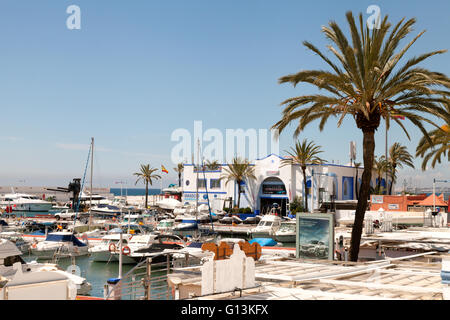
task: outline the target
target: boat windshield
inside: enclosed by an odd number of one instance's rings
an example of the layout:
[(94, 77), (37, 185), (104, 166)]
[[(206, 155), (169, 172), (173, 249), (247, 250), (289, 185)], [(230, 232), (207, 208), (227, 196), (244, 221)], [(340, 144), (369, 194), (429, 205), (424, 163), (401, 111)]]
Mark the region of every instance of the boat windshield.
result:
[(257, 225), (260, 226), (272, 226), (272, 222), (270, 221), (259, 221), (261, 222)]
[(287, 224), (281, 224), (280, 230), (283, 231), (295, 231), (295, 224), (289, 223), (285, 223)]

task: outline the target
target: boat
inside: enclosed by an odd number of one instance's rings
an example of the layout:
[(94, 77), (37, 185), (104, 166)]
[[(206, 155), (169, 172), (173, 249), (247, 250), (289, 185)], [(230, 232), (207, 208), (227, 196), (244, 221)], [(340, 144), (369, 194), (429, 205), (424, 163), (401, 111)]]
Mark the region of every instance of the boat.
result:
[(295, 220), (293, 220), (288, 221), (282, 221), (279, 230), (275, 232), (275, 236), (274, 237), (276, 241), (284, 243), (292, 243), (296, 242), (296, 222)]
[[(23, 260), (22, 253), (13, 242), (6, 239), (0, 239), (0, 277), (7, 279), (9, 281), (8, 286), (23, 286), (29, 285), (29, 294), (33, 291), (32, 287), (40, 286), (32, 299), (40, 300), (45, 299), (47, 295), (54, 297), (55, 295), (48, 292), (45, 289), (51, 290), (50, 287), (45, 286), (46, 283), (54, 283), (55, 281), (68, 280), (70, 283), (65, 290), (67, 295), (67, 289), (75, 289), (70, 296), (75, 299), (77, 295), (87, 295), (91, 290), (92, 286), (86, 279), (73, 273), (68, 272), (63, 270), (55, 264), (43, 263), (38, 263), (35, 261), (28, 263)], [(19, 300), (28, 300), (29, 295), (24, 294)]]
[(12, 193), (10, 194), (6, 194), (0, 197), (0, 208), (7, 210), (8, 209), (13, 211), (28, 212), (47, 212), (51, 210), (54, 205), (50, 202), (43, 200), (36, 196), (28, 194), (20, 193)]
[(270, 238), (274, 237), (275, 233), (279, 230), (281, 222), (281, 217), (277, 215), (273, 214), (267, 214), (262, 216), (262, 218), (256, 227), (249, 230), (249, 235), (250, 233), (251, 238)]
[[(152, 258), (152, 263), (161, 263), (165, 262), (172, 263), (174, 267), (180, 267), (200, 265), (206, 260), (211, 258), (214, 254), (208, 251), (203, 251), (201, 248), (203, 243), (194, 241), (188, 244), (182, 239), (176, 235), (161, 234), (156, 237), (150, 245), (137, 250), (129, 255), (129, 257), (134, 259), (136, 263), (138, 263), (148, 258)], [(163, 242), (164, 239), (169, 241)]]
[[(111, 254), (111, 252), (116, 250), (119, 246), (120, 234), (116, 233), (114, 234), (110, 234), (103, 236), (100, 243), (88, 249), (88, 251), (93, 261), (98, 262), (105, 262), (116, 261), (116, 257)], [(127, 234), (122, 234), (122, 246), (126, 246), (128, 243), (128, 239), (132, 237), (131, 235)]]
[(33, 243), (31, 247), (31, 253), (39, 259), (52, 259), (56, 255), (61, 258), (62, 257), (73, 257), (80, 256), (88, 254), (88, 246), (76, 238), (73, 233), (69, 232), (52, 232), (47, 235), (45, 240), (37, 243)]
[[(147, 247), (154, 242), (158, 235), (159, 234), (152, 233), (150, 234), (145, 234), (132, 236), (127, 239), (127, 243), (125, 246), (122, 242), (122, 264), (134, 264), (136, 260), (133, 258), (133, 253), (140, 249)], [(111, 261), (119, 261), (120, 257), (120, 250), (119, 252), (120, 242), (119, 245), (111, 248), (111, 254), (112, 256)]]
[(121, 210), (118, 206), (116, 206), (108, 204), (100, 204), (92, 206), (91, 211), (93, 213), (99, 214), (100, 215), (104, 215), (115, 216), (120, 215), (122, 211)]
[(156, 230), (160, 232), (167, 233), (173, 232), (172, 231), (174, 226), (175, 220), (176, 219), (164, 219), (160, 221), (159, 222), (156, 227)]
[(157, 206), (162, 209), (173, 211), (176, 208), (182, 206), (182, 203), (179, 201), (173, 198), (164, 198), (164, 199), (157, 202), (156, 201), (156, 206)]
[(3, 231), (5, 232), (0, 232), (0, 239), (5, 239), (10, 241), (23, 253), (28, 253), (30, 249), (30, 243), (24, 239), (22, 233), (13, 231)]

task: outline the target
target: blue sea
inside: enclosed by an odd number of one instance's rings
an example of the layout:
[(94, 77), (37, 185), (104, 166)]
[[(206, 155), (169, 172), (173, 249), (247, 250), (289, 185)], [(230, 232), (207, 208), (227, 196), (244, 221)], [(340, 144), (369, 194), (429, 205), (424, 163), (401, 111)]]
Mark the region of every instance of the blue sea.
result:
[[(122, 188), (122, 195), (137, 196), (144, 196), (145, 194), (145, 188), (127, 188), (129, 189)], [(112, 193), (116, 196), (120, 196), (121, 194), (121, 189), (119, 188), (111, 188), (110, 191)], [(157, 195), (161, 193), (161, 189), (149, 189), (149, 195)]]

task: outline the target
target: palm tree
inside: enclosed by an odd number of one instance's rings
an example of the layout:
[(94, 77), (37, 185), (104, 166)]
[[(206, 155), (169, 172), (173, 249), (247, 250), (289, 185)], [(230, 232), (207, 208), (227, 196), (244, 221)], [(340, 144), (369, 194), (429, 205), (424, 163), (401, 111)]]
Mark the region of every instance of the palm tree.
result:
[(153, 180), (156, 180), (161, 179), (161, 176), (153, 173), (157, 171), (160, 169), (152, 168), (151, 168), (149, 164), (145, 165), (141, 164), (140, 172), (137, 172), (132, 175), (134, 175), (139, 178), (135, 181), (135, 185), (140, 181), (142, 180), (145, 184), (146, 192), (145, 203), (145, 207), (147, 210), (148, 206), (148, 184), (152, 185)]
[(416, 65), (432, 56), (446, 52), (441, 50), (428, 53), (412, 58), (402, 65), (398, 64), (408, 50), (423, 33), (419, 34), (402, 49), (397, 51), (399, 44), (412, 30), (416, 19), (400, 20), (392, 29), (386, 15), (380, 22), (379, 29), (370, 29), (365, 25), (362, 14), (359, 15), (359, 30), (352, 12), (346, 14), (350, 32), (350, 43), (337, 24), (333, 21), (321, 28), (324, 34), (333, 43), (327, 47), (334, 55), (338, 64), (327, 57), (317, 48), (307, 41), (303, 42), (306, 47), (323, 59), (332, 70), (306, 70), (280, 78), (279, 83), (290, 83), (295, 86), (301, 82), (313, 85), (326, 92), (289, 98), (281, 104), (285, 106), (281, 120), (272, 127), (280, 132), (293, 122), (297, 125), (293, 136), (297, 135), (311, 122), (318, 120), (321, 132), (330, 117), (338, 118), (338, 128), (348, 115), (354, 118), (356, 126), (363, 133), (363, 164), (364, 168), (351, 239), (350, 252), (350, 261), (357, 261), (358, 257), (363, 223), (370, 189), (375, 147), (375, 132), (378, 128), (382, 119), (386, 119), (387, 125), (392, 121), (398, 124), (410, 139), (406, 128), (396, 116), (404, 117), (421, 130), (430, 143), (431, 141), (424, 127), (424, 122), (436, 126), (427, 116), (443, 115), (442, 105), (448, 105), (449, 91), (441, 88), (450, 88), (450, 79), (442, 73), (430, 71)]
[(320, 164), (326, 161), (322, 159), (317, 155), (323, 152), (320, 146), (315, 145), (312, 141), (308, 142), (305, 138), (300, 144), (300, 140), (296, 143), (295, 148), (291, 148), (292, 152), (285, 151), (292, 157), (281, 161), (283, 166), (290, 164), (295, 164), (299, 165), (302, 171), (303, 176), (304, 190), (305, 195), (304, 200), (304, 209), (306, 213), (308, 211), (307, 190), (307, 184), (306, 169), (308, 164)]
[[(384, 174), (389, 171), (389, 163), (386, 159), (384, 155), (377, 160), (375, 156), (374, 160), (374, 164), (373, 169), (377, 176), (377, 180), (376, 187), (374, 190), (375, 195), (376, 194), (383, 194), (383, 192), (381, 184)], [(386, 183), (387, 185), (387, 180)]]
[(432, 158), (431, 168), (435, 168), (436, 162), (441, 163), (441, 156), (446, 157), (447, 155), (447, 161), (450, 162), (450, 108), (448, 105), (446, 106), (447, 112), (443, 118), (446, 123), (439, 128), (429, 132), (428, 134), (431, 138), (431, 142), (424, 137), (420, 140), (416, 150), (416, 157), (421, 156), (423, 159), (422, 166), (422, 170), (426, 170), (427, 164)]
[(392, 194), (392, 189), (397, 177), (396, 178), (397, 168), (403, 168), (403, 165), (410, 166), (408, 167), (414, 168), (413, 159), (412, 155), (408, 152), (406, 147), (401, 145), (400, 143), (396, 142), (390, 147), (389, 152), (390, 173), (391, 179), (391, 183), (389, 187), (389, 194)]
[(238, 198), (237, 205), (239, 209), (240, 203), (240, 198), (242, 191), (243, 193), (242, 187), (242, 183), (246, 181), (252, 180), (256, 180), (256, 177), (254, 173), (254, 167), (249, 163), (247, 159), (242, 160), (241, 158), (235, 157), (232, 161), (232, 163), (228, 165), (228, 167), (224, 169), (224, 174), (220, 177), (220, 181), (226, 179), (226, 183), (227, 185), (230, 181), (234, 181), (238, 186)]
[(361, 167), (361, 163), (357, 162), (354, 163), (354, 164), (356, 172), (355, 183), (355, 193), (357, 201), (359, 199), (358, 184), (358, 176), (359, 168)]
[(183, 163), (178, 163), (177, 167), (172, 169), (174, 170), (174, 171), (178, 173), (178, 177), (179, 187), (181, 187), (181, 176), (184, 169), (184, 167)]
[(209, 161), (211, 160), (206, 160), (206, 162), (205, 166), (207, 170), (217, 170), (220, 166), (219, 162), (217, 160)]

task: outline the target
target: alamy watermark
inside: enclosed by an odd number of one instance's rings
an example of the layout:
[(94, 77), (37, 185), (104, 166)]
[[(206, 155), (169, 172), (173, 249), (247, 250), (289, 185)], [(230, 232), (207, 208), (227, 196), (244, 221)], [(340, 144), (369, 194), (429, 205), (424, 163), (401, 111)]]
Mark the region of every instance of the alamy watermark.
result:
[(66, 13), (71, 15), (67, 18), (66, 23), (66, 25), (69, 30), (75, 30), (73, 29), (80, 30), (81, 28), (81, 10), (79, 6), (75, 5), (71, 5), (66, 9)]
[(210, 128), (203, 131), (203, 121), (194, 121), (193, 135), (188, 129), (183, 128), (179, 128), (173, 131), (171, 135), (171, 141), (178, 142), (172, 149), (171, 154), (171, 159), (173, 163), (186, 163), (191, 160), (194, 163), (200, 163), (204, 160), (215, 161), (229, 163), (236, 157), (247, 160), (252, 162), (258, 158), (262, 158), (272, 153), (279, 154), (279, 149), (278, 130), (258, 129), (251, 128), (246, 130), (242, 129), (226, 129), (225, 134), (220, 130), (216, 128)]
[(381, 26), (381, 8), (377, 5), (370, 5), (365, 12), (372, 15), (366, 20), (367, 27), (371, 30), (375, 28), (380, 30)]

